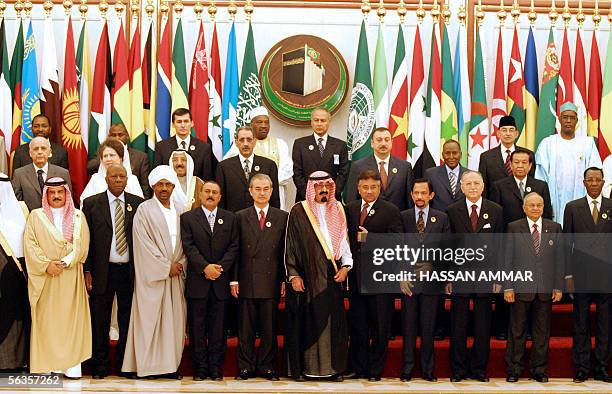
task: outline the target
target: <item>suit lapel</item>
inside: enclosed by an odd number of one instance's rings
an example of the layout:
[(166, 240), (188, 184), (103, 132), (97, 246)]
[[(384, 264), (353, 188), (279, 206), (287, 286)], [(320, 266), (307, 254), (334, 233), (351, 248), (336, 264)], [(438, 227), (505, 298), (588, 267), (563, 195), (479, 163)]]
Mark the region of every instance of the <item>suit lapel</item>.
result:
[(578, 216), (582, 218), (584, 225), (591, 230), (595, 229), (595, 225), (592, 218), (592, 213), (591, 208), (586, 197), (583, 197), (579, 208), (581, 212), (580, 212)]
[[(509, 186), (512, 192), (518, 199), (522, 201), (523, 199), (520, 194), (520, 190), (518, 186), (514, 177), (508, 177)], [(526, 188), (527, 190), (528, 184), (528, 179), (524, 180), (525, 193), (527, 193)]]
[[(451, 188), (447, 170), (445, 165), (443, 165), (439, 167), (438, 174), (438, 176), (442, 184), (445, 188), (451, 197), (452, 197), (452, 192)], [(460, 185), (459, 179), (457, 179), (457, 190), (459, 189)]]
[[(387, 188), (385, 192), (389, 189), (391, 188), (392, 182), (396, 175), (397, 169), (396, 164), (397, 166), (397, 160), (394, 156), (389, 156), (388, 161), (387, 182)], [(395, 167), (396, 171), (392, 171)]]
[[(321, 158), (324, 162), (331, 158), (333, 153), (333, 142), (328, 133), (327, 140), (325, 146), (323, 157)], [(315, 145), (315, 149), (318, 154), (318, 147), (316, 143)], [(332, 159), (332, 165), (333, 163), (333, 157)]]
[(477, 229), (476, 232), (480, 232), (483, 229), (484, 225), (488, 223), (490, 217), (490, 213), (488, 211), (489, 206), (487, 202), (483, 198), (478, 219)]
[[(535, 257), (536, 256), (535, 247), (533, 241), (533, 237), (528, 222), (526, 218), (522, 219), (521, 220), (521, 225), (520, 232), (524, 238), (526, 244), (530, 245), (529, 249)], [(540, 234), (540, 237), (542, 241), (542, 234)], [(542, 242), (539, 243), (542, 244)]]
[[(468, 231), (469, 232), (474, 232), (472, 228), (470, 217), (470, 215), (468, 212), (468, 208), (467, 203), (465, 199), (464, 198), (461, 202), (460, 217)], [(471, 206), (469, 209), (471, 213)]]
[(507, 170), (506, 172), (505, 164), (502, 158), (505, 154), (505, 153), (506, 152), (501, 150), (505, 150), (503, 144), (500, 144), (495, 155), (494, 156), (494, 162), (497, 166), (503, 173), (507, 175)]
[[(240, 174), (239, 178), (242, 182), (242, 183), (248, 187), (248, 182), (246, 178), (244, 170), (242, 166), (241, 160), (239, 155), (233, 157), (230, 159), (230, 164), (234, 166), (234, 170), (235, 170), (237, 174)], [(251, 167), (251, 171), (255, 168), (254, 161), (251, 157), (251, 164), (250, 162)]]
[[(42, 198), (42, 192), (40, 189), (40, 184), (39, 186), (36, 170), (32, 163), (27, 165), (30, 166), (30, 170), (25, 173), (27, 174), (26, 178), (32, 186)], [(50, 178), (50, 173), (47, 174), (47, 178)]]
[[(365, 219), (364, 222), (363, 227), (367, 228), (367, 224), (369, 223), (370, 219), (374, 217), (376, 214), (377, 209), (379, 204), (378, 204), (380, 200), (380, 196), (375, 202), (369, 209)], [(363, 205), (363, 198), (361, 201)]]
[[(203, 209), (200, 207), (201, 208), (197, 208), (197, 213), (200, 217), (200, 219), (206, 232), (211, 236), (212, 236), (212, 232), (208, 221), (208, 218), (205, 213)], [(217, 225), (216, 221), (215, 223), (215, 227)], [(216, 220), (218, 218), (218, 214), (217, 213), (217, 217)]]
[[(249, 210), (247, 218), (255, 240), (254, 250), (253, 253), (257, 253), (261, 237), (264, 231), (261, 230), (259, 226), (259, 219), (256, 208), (254, 206)], [(270, 209), (267, 214), (270, 215)]]
[[(111, 208), (107, 197), (106, 191), (102, 196), (100, 203), (100, 206), (102, 210), (102, 213), (106, 222), (111, 229), (113, 231), (114, 231), (113, 224), (112, 226)], [(127, 205), (127, 197), (125, 200)], [(114, 208), (113, 211), (114, 213)]]

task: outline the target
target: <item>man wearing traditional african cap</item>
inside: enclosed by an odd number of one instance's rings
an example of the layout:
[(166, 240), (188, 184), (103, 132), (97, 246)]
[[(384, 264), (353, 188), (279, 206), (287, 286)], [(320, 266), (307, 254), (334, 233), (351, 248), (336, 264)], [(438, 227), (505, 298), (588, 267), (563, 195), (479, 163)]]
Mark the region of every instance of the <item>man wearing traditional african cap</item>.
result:
[(138, 376), (182, 378), (177, 371), (182, 357), (186, 324), (186, 305), (184, 295), (184, 276), (186, 261), (181, 242), (179, 216), (184, 211), (172, 201), (173, 190), (178, 186), (177, 176), (170, 166), (160, 165), (149, 174), (149, 182), (155, 197), (140, 204), (133, 220), (133, 247), (135, 276), (134, 290), (127, 342), (123, 361), (122, 372), (136, 372)]
[(71, 378), (79, 378), (81, 374), (81, 363), (92, 356), (92, 343), (90, 313), (83, 269), (89, 247), (90, 238), (89, 229), (84, 215), (74, 207), (72, 196), (65, 180), (61, 178), (48, 178), (43, 189), (42, 208), (36, 209), (30, 214), (26, 224), (24, 239), (24, 252), (28, 275), (28, 289), (32, 320), (30, 350), (30, 372), (35, 373), (61, 372)]
[(347, 222), (341, 203), (335, 199), (336, 186), (329, 174), (322, 171), (316, 171), (310, 175), (306, 190), (306, 200), (296, 204), (290, 211), (287, 229), (285, 259), (287, 278), (289, 282), (287, 297), (287, 326), (285, 340), (289, 375), (299, 382), (306, 377), (326, 377), (340, 382), (347, 366), (348, 343), (342, 284), (353, 265), (353, 261), (347, 235)]
[(563, 223), (563, 215), (566, 204), (570, 201), (583, 197), (586, 191), (582, 181), (582, 175), (587, 168), (592, 167), (602, 168), (602, 163), (594, 139), (589, 136), (576, 136), (576, 127), (578, 120), (576, 105), (570, 102), (565, 102), (560, 109), (560, 116), (561, 132), (550, 136), (543, 139), (537, 149), (536, 156), (536, 170), (535, 177), (544, 181), (549, 185), (551, 201), (553, 209), (553, 220), (559, 223)]
[(29, 305), (27, 293), (27, 279), (24, 268), (23, 238), (28, 212), (25, 203), (17, 201), (7, 175), (0, 173), (0, 370), (23, 368), (27, 364), (26, 343), (29, 319)]

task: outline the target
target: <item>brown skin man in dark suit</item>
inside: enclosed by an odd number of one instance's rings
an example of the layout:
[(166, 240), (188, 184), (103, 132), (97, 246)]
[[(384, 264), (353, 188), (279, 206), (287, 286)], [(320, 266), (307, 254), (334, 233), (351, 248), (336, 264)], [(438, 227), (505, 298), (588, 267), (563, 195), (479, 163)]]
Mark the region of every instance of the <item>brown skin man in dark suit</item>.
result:
[[(241, 253), (233, 269), (232, 282), (230, 282), (232, 297), (239, 299), (238, 348), (238, 380), (245, 380), (258, 374), (271, 381), (279, 381), (278, 375), (275, 370), (276, 358), (278, 350), (276, 325), (279, 296), (284, 298), (285, 284), (284, 254), (285, 250), (285, 237), (288, 213), (269, 205), (273, 186), (272, 178), (264, 174), (257, 174), (251, 177), (249, 191), (254, 201), (254, 206), (236, 212), (240, 233)], [(256, 330), (260, 339), (259, 354), (255, 351)]]
[[(44, 114), (38, 114), (32, 120), (32, 132), (35, 137), (42, 137), (49, 140), (51, 148), (51, 154), (49, 158), (49, 163), (63, 168), (68, 170), (69, 168), (68, 154), (66, 150), (61, 144), (50, 141), (51, 135), (53, 130), (49, 120)], [(14, 153), (12, 161), (12, 170), (13, 172), (22, 167), (32, 163), (32, 159), (29, 153), (29, 144), (24, 144), (17, 147)]]
[(507, 382), (517, 382), (522, 371), (522, 360), (524, 353), (529, 311), (532, 313), (532, 330), (533, 344), (530, 363), (533, 379), (541, 383), (548, 382), (546, 371), (548, 356), (552, 307), (552, 302), (558, 302), (562, 296), (563, 277), (565, 270), (565, 245), (562, 239), (561, 225), (551, 220), (542, 218), (545, 204), (543, 197), (534, 192), (525, 195), (523, 208), (527, 218), (514, 221), (508, 225), (505, 248), (504, 271), (509, 272), (513, 271), (531, 273), (533, 281), (526, 277), (504, 283), (504, 300), (511, 304), (509, 333), (506, 351)]

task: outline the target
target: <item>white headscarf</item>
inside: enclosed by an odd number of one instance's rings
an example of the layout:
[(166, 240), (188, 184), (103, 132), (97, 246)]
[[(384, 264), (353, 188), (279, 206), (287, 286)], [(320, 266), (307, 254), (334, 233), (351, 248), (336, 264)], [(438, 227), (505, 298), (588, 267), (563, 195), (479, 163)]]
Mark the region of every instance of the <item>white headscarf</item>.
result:
[[(10, 246), (15, 257), (19, 258), (24, 256), (23, 251), (23, 238), (26, 222), (21, 206), (16, 198), (10, 182), (2, 180), (0, 182), (0, 231)], [(0, 179), (8, 179), (7, 175), (0, 173)]]
[(152, 187), (160, 181), (160, 180), (165, 179), (172, 183), (175, 187), (176, 191), (176, 187), (179, 183), (178, 179), (174, 171), (171, 166), (165, 165), (159, 165), (152, 170), (149, 174), (148, 179), (150, 187)]
[[(172, 194), (172, 198), (176, 206), (183, 209), (191, 202), (188, 196), (189, 189), (193, 178), (194, 166), (193, 158), (186, 151), (182, 150), (176, 150), (172, 152), (169, 161), (169, 165), (175, 173), (172, 160), (175, 154), (183, 154), (187, 157), (186, 176), (185, 175), (187, 191), (183, 191), (179, 181), (176, 186)], [(177, 178), (178, 181), (178, 175)]]

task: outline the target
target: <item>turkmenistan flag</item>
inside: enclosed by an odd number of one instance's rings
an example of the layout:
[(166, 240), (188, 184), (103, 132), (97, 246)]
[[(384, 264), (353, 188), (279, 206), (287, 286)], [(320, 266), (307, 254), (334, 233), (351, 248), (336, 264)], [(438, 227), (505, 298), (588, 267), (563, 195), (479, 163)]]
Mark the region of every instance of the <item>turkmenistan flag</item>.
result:
[(602, 95), (601, 104), (600, 123), (599, 146), (599, 150), (601, 153), (601, 157), (607, 157), (612, 150), (612, 66), (612, 30), (609, 34), (608, 43), (606, 54), (606, 58), (603, 75)]
[[(182, 25), (182, 21), (179, 17), (177, 28), (175, 33), (174, 42), (172, 49), (172, 78), (171, 89), (172, 103), (171, 112), (173, 112), (179, 108), (189, 108), (188, 97), (188, 87), (186, 70), (185, 53), (183, 33)], [(172, 134), (176, 131), (171, 127), (170, 133)], [(192, 129), (192, 135), (194, 132)]]
[(208, 56), (206, 51), (203, 22), (198, 20), (199, 30), (196, 42), (196, 46), (193, 57), (191, 71), (191, 80), (189, 86), (189, 98), (190, 108), (197, 109), (192, 113), (193, 121), (193, 125), (197, 138), (204, 141), (208, 141), (208, 134), (210, 101), (208, 89), (209, 87), (209, 77)]
[(115, 45), (113, 60), (113, 87), (111, 92), (112, 114), (111, 118), (112, 124), (123, 124), (129, 132), (130, 122), (130, 99), (129, 80), (128, 63), (127, 46), (123, 24), (121, 20), (120, 26)]
[(83, 142), (86, 149), (88, 149), (89, 134), (90, 112), (91, 106), (92, 78), (90, 72), (89, 49), (87, 29), (87, 23), (84, 19), (79, 39), (76, 55), (77, 76), (80, 102), (80, 109), (81, 133)]
[(97, 155), (98, 145), (105, 140), (111, 123), (111, 114), (112, 110), (111, 101), (112, 67), (108, 30), (108, 22), (105, 22), (103, 28), (100, 38), (96, 54), (95, 67), (92, 88), (92, 98), (88, 140), (88, 154), (90, 160)]
[(536, 133), (535, 150), (544, 138), (554, 134), (556, 130), (555, 126), (557, 118), (556, 114), (557, 110), (557, 86), (559, 74), (559, 59), (556, 48), (554, 38), (554, 33), (552, 27), (550, 29), (548, 43), (546, 51), (540, 96), (540, 101), (538, 109), (538, 113)]
[(471, 109), (470, 100), (470, 90), (467, 63), (468, 58), (467, 56), (466, 33), (465, 26), (460, 24), (457, 36), (456, 50), (455, 54), (454, 79), (454, 85), (456, 100), (458, 128), (458, 140), (461, 146), (462, 154), (460, 163), (465, 167), (468, 163), (468, 134), (470, 130)]
[(453, 76), (453, 68), (450, 47), (450, 42), (448, 32), (448, 28), (445, 24), (443, 31), (442, 48), (442, 79), (441, 102), (440, 106), (441, 112), (441, 138), (445, 141), (452, 139), (457, 139), (458, 128), (457, 111), (455, 99), (455, 94)]
[(479, 28), (476, 36), (474, 68), (471, 107), (471, 116), (469, 136), (468, 159), (468, 168), (477, 172), (479, 164), (480, 155), (489, 148), (489, 136), (490, 130), (487, 107), (486, 86), (485, 69), (481, 37), (482, 29)]
[(142, 152), (146, 152), (147, 140), (145, 132), (144, 117), (143, 94), (142, 69), (141, 52), (140, 26), (139, 21), (133, 19), (133, 32), (129, 51), (128, 70), (129, 74), (130, 122), (127, 128), (130, 136), (131, 145)]
[(373, 92), (376, 124), (376, 127), (387, 127), (389, 118), (389, 105), (388, 84), (388, 80), (385, 49), (383, 33), (383, 25), (379, 23), (375, 56), (373, 80)]
[(401, 23), (398, 27), (398, 32), (396, 44), (393, 78), (390, 93), (390, 102), (389, 129), (392, 135), (392, 143), (391, 154), (403, 160), (407, 160), (408, 152), (407, 142), (408, 140), (408, 71), (404, 37)]
[(374, 108), (374, 99), (372, 89), (369, 55), (368, 48), (365, 21), (362, 21), (358, 45), (354, 82), (351, 95), (347, 131), (347, 143), (349, 154), (349, 160), (354, 161), (372, 154), (372, 149), (370, 143), (370, 135), (375, 123)]
[(257, 62), (255, 53), (253, 32), (250, 20), (247, 38), (240, 77), (240, 83), (237, 107), (236, 110), (236, 127), (247, 125), (250, 123), (250, 113), (251, 109), (262, 105), (261, 85), (258, 74)]

